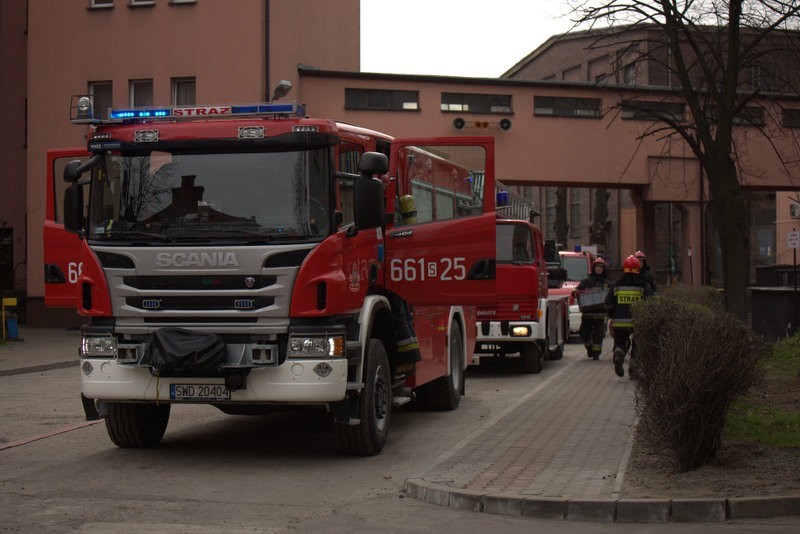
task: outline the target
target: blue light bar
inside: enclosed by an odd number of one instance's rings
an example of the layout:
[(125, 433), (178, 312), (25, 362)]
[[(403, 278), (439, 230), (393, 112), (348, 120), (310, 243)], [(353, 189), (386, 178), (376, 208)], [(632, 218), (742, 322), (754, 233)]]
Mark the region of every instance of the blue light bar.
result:
[(305, 116), (305, 110), (303, 105), (298, 103), (259, 103), (244, 105), (191, 106), (175, 106), (171, 108), (155, 107), (112, 109), (110, 113), (110, 119), (115, 121), (124, 120), (163, 118), (183, 119), (210, 118), (229, 116), (235, 115), (240, 116), (248, 115), (253, 116), (272, 116), (281, 115), (301, 118)]
[(137, 108), (133, 109), (116, 109), (111, 111), (110, 118), (115, 119), (153, 118), (169, 117), (171, 114), (171, 110), (167, 108)]

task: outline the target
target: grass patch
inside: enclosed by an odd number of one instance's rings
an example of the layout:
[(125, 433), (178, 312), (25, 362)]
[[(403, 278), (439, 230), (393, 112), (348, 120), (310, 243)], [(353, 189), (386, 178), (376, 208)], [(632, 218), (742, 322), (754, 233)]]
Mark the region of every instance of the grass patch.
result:
[(772, 347), (771, 355), (763, 362), (761, 380), (743, 397), (734, 402), (729, 409), (723, 431), (724, 439), (734, 442), (741, 442), (774, 447), (800, 447), (800, 333), (778, 342)]

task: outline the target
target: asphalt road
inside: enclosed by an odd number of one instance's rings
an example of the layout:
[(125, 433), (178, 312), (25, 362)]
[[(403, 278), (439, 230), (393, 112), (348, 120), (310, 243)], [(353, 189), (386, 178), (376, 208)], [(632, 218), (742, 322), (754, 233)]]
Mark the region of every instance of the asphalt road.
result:
[(689, 529), (707, 532), (795, 532), (796, 524), (776, 520), (704, 525), (628, 525), (551, 521), (482, 514), (439, 507), (412, 499), (401, 492), (404, 479), (428, 472), (435, 460), (489, 418), (493, 417), (575, 358), (583, 358), (578, 345), (569, 346), (563, 361), (548, 362), (540, 375), (527, 375), (515, 370), (480, 368), (468, 372), (466, 395), (455, 412), (425, 412), (408, 406), (395, 411), (388, 445), (378, 457), (346, 457), (336, 451), (327, 416), (319, 411), (286, 412), (254, 417), (228, 416), (209, 406), (175, 406), (162, 446), (148, 450), (119, 449), (108, 440), (103, 423), (86, 424), (80, 404), (78, 371), (76, 367), (0, 377), (0, 532), (278, 532), (437, 532), (456, 529), (463, 533), (540, 531), (553, 532), (683, 532)]

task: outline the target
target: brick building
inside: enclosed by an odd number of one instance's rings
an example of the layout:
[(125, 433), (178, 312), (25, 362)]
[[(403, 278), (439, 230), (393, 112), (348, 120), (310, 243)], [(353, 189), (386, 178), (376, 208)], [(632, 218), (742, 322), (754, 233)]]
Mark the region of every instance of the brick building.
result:
[[(616, 266), (631, 250), (645, 249), (655, 256), (654, 266), (665, 275), (674, 267), (678, 279), (699, 284), (712, 257), (688, 256), (688, 250), (700, 251), (708, 242), (704, 235), (702, 181), (696, 164), (684, 149), (665, 155), (663, 146), (652, 140), (637, 140), (646, 120), (632, 112), (628, 119), (616, 121), (602, 111), (646, 94), (662, 98), (665, 90), (610, 83), (596, 84), (603, 63), (580, 53), (583, 45), (555, 36), (499, 79), (360, 73), (360, 46), (379, 46), (379, 42), (360, 44), (360, 1), (268, 0), (3, 0), (0, 4), (0, 49), (4, 74), (0, 94), (7, 105), (0, 154), (6, 172), (0, 196), (0, 290), (23, 297), (31, 322), (53, 321), (57, 311), (44, 309), (42, 237), (47, 148), (83, 146), (86, 127), (67, 122), (70, 95), (89, 93), (115, 107), (149, 104), (256, 102), (269, 99), (277, 80), (288, 79), (294, 87), (286, 99), (305, 102), (309, 115), (334, 118), (399, 136), (494, 135), (499, 179), (532, 197), (550, 233), (555, 187), (566, 187), (569, 206), (567, 247), (590, 241), (598, 188), (608, 190), (605, 251)], [(754, 172), (747, 187), (767, 191), (765, 224), (753, 230), (773, 246), (767, 257), (787, 262), (781, 217), (774, 219), (790, 206), (781, 194), (770, 204), (769, 194), (792, 188), (764, 141), (748, 144)], [(792, 101), (783, 107), (800, 109), (800, 102)], [(570, 50), (559, 48), (569, 41)]]

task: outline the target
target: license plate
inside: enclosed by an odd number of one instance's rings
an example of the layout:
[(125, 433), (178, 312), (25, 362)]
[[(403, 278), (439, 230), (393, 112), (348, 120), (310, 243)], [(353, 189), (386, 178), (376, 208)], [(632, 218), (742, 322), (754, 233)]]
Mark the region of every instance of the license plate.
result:
[(170, 384), (170, 399), (180, 401), (207, 401), (230, 400), (230, 391), (224, 384)]

